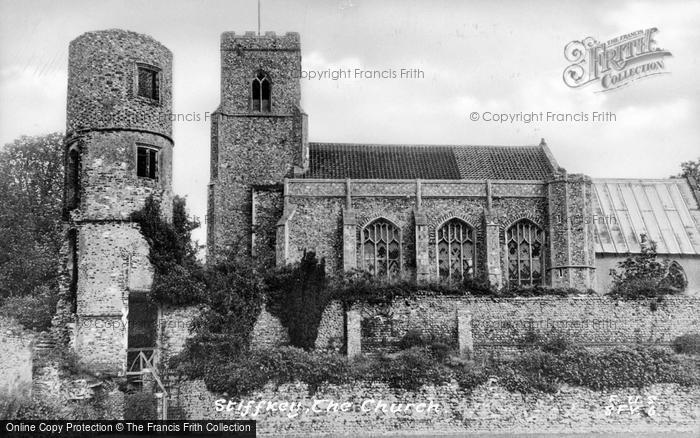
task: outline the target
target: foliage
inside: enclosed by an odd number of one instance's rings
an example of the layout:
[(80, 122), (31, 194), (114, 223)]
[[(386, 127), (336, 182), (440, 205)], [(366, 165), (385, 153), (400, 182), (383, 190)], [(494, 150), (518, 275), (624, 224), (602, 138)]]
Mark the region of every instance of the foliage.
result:
[(142, 391), (131, 394), (126, 394), (124, 397), (124, 420), (153, 420), (157, 418), (157, 401), (153, 393)]
[(417, 347), (426, 349), (431, 356), (443, 363), (451, 354), (455, 353), (454, 342), (447, 338), (431, 334), (425, 334), (418, 330), (410, 330), (399, 340), (398, 347), (402, 350), (408, 350)]
[(501, 382), (507, 389), (524, 393), (536, 391), (555, 392), (562, 383), (590, 388), (594, 390), (603, 390), (628, 387), (642, 387), (658, 383), (676, 383), (687, 386), (700, 384), (700, 372), (691, 364), (678, 358), (665, 349), (644, 346), (628, 347), (621, 346), (614, 349), (598, 351), (581, 348), (569, 348), (558, 352), (539, 349), (528, 351), (513, 360), (498, 365), (498, 373)]
[(278, 270), (266, 278), (267, 308), (272, 314), (278, 317), (283, 325), (287, 328), (291, 345), (297, 347), (309, 350), (314, 348), (319, 326), (323, 312), (329, 300), (326, 285), (325, 264), (323, 260), (318, 260), (314, 252), (305, 252), (299, 263)]
[(131, 219), (139, 224), (141, 232), (149, 245), (149, 259), (154, 268), (154, 278), (150, 296), (157, 302), (178, 305), (198, 303), (203, 299), (205, 288), (202, 268), (196, 257), (196, 246), (191, 240), (191, 231), (199, 227), (199, 222), (195, 219), (188, 216), (184, 198), (175, 197), (173, 201), (173, 214), (172, 223), (163, 219), (160, 202), (150, 195), (141, 210), (132, 213)]
[(618, 263), (618, 268), (610, 271), (613, 281), (608, 295), (616, 298), (627, 299), (652, 298), (662, 297), (666, 295), (678, 293), (682, 291), (673, 287), (668, 274), (670, 262), (666, 260), (657, 260), (656, 246), (655, 242), (651, 241), (642, 245), (642, 250), (640, 254), (633, 255)]
[(45, 420), (49, 418), (56, 418), (57, 410), (55, 406), (44, 399), (27, 395), (31, 392), (27, 390), (17, 391), (8, 391), (4, 388), (0, 388), (0, 419), (7, 420)]
[(192, 326), (192, 336), (187, 341), (184, 349), (172, 362), (171, 366), (175, 367), (182, 373), (192, 378), (200, 378), (224, 368), (234, 359), (248, 354), (252, 331), (263, 305), (264, 284), (260, 268), (250, 258), (231, 253), (227, 258), (207, 267), (204, 276), (206, 283), (206, 293), (203, 298), (201, 312), (194, 320)]
[(0, 213), (0, 298), (11, 296), (32, 295), (39, 287), (46, 287), (55, 292), (57, 285), (57, 274), (56, 263), (63, 240), (61, 222), (63, 179), (63, 134), (54, 133), (36, 137), (23, 136), (0, 149)]
[(46, 331), (50, 330), (52, 318), (55, 312), (58, 299), (57, 294), (47, 286), (39, 286), (30, 294), (11, 297), (7, 297), (0, 308), (0, 312), (5, 315), (13, 317), (23, 326), (28, 329), (39, 331)]
[(700, 157), (695, 161), (688, 161), (681, 163), (681, 167), (682, 173), (678, 176), (687, 178), (691, 177), (694, 178), (697, 183), (700, 183)]
[(700, 354), (700, 333), (688, 333), (675, 338), (672, 344), (674, 349), (677, 353), (686, 354)]
[(558, 354), (563, 352), (573, 346), (572, 341), (567, 336), (562, 333), (553, 331), (543, 334), (530, 329), (525, 335), (522, 340), (523, 345), (529, 348), (540, 349), (545, 352)]
[(451, 369), (433, 356), (427, 347), (413, 347), (409, 349), (401, 351), (395, 355), (381, 355), (366, 362), (356, 369), (355, 379), (384, 382), (393, 388), (416, 390), (426, 384), (433, 384), (437, 385), (448, 382), (453, 378), (454, 374)]

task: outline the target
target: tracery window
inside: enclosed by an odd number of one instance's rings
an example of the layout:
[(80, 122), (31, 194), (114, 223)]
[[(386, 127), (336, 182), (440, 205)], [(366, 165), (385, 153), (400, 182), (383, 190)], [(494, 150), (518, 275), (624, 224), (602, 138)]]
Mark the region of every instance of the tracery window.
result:
[(473, 228), (460, 219), (454, 218), (445, 223), (438, 229), (436, 234), (438, 267), (440, 278), (459, 280), (474, 276), (474, 262), (476, 258), (475, 232)]
[(260, 112), (271, 112), (271, 84), (268, 76), (264, 72), (260, 71), (252, 81), (252, 110)]
[(398, 275), (401, 270), (401, 236), (400, 229), (386, 219), (377, 219), (362, 229), (362, 245), (364, 268), (374, 275), (392, 277)]
[(524, 219), (517, 222), (508, 229), (506, 233), (507, 256), (508, 262), (508, 278), (510, 283), (527, 286), (542, 284), (543, 280), (543, 269), (544, 261), (543, 252), (545, 240), (544, 231), (529, 220)]

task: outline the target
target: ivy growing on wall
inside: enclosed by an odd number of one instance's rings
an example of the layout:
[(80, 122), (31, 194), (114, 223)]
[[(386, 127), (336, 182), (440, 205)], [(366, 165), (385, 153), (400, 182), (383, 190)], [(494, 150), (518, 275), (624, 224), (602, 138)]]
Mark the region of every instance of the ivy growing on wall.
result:
[(165, 221), (162, 216), (161, 203), (151, 196), (145, 200), (144, 208), (131, 214), (131, 219), (139, 224), (141, 232), (149, 245), (149, 259), (154, 269), (154, 276), (151, 292), (151, 298), (155, 301), (162, 304), (182, 305), (200, 303), (204, 297), (205, 288), (203, 268), (196, 258), (196, 248), (191, 239), (191, 231), (199, 227), (199, 222), (195, 219), (188, 216), (184, 198), (175, 197), (173, 201), (173, 217), (172, 222)]

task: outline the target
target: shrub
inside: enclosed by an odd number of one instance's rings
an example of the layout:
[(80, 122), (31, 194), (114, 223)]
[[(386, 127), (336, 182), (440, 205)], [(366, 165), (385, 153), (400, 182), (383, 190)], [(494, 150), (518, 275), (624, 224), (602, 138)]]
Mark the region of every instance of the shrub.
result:
[(3, 389), (0, 392), (0, 419), (7, 420), (43, 420), (56, 418), (58, 414), (58, 408), (44, 399), (29, 396), (25, 393), (17, 392), (8, 392)]
[(420, 330), (412, 329), (407, 331), (405, 335), (401, 338), (397, 346), (402, 350), (411, 349), (409, 348), (424, 346), (425, 343), (422, 332)]
[[(631, 256), (619, 263), (617, 268), (610, 271), (613, 281), (608, 295), (615, 298), (628, 299), (651, 298), (662, 297), (666, 295), (680, 293), (681, 289), (674, 288), (672, 279), (669, 275), (670, 260), (657, 261), (656, 242), (650, 241), (643, 244), (641, 254)], [(643, 234), (642, 241), (646, 240)]]
[(253, 391), (262, 389), (266, 384), (271, 383), (278, 385), (297, 381), (308, 383), (310, 391), (313, 391), (324, 382), (337, 384), (347, 382), (350, 376), (347, 359), (343, 356), (330, 353), (310, 353), (296, 347), (282, 347), (268, 350), (251, 350), (247, 355), (239, 357), (227, 362), (218, 362), (203, 376), (208, 389), (219, 392), (225, 392), (234, 397), (246, 395)]
[(318, 260), (314, 252), (305, 252), (301, 260), (298, 264), (278, 270), (266, 278), (267, 302), (267, 309), (274, 315), (280, 318), (281, 323), (287, 328), (291, 345), (308, 350), (314, 348), (322, 315), (325, 308), (329, 301), (329, 297), (326, 285), (325, 264), (323, 260)]
[(202, 268), (196, 258), (197, 247), (191, 240), (191, 231), (199, 227), (199, 223), (196, 219), (188, 217), (185, 205), (185, 199), (177, 196), (173, 199), (173, 215), (172, 222), (165, 221), (162, 216), (160, 202), (149, 195), (141, 210), (132, 213), (131, 220), (139, 224), (141, 233), (149, 244), (149, 259), (154, 269), (154, 276), (151, 297), (159, 303), (177, 305), (201, 303), (204, 293), (204, 282)]
[(126, 394), (124, 398), (124, 420), (155, 420), (157, 417), (157, 400), (153, 393), (143, 391), (130, 394)]
[(689, 333), (675, 338), (672, 344), (674, 349), (677, 353), (686, 354), (700, 354), (700, 333)]
[(559, 354), (572, 347), (572, 342), (566, 335), (553, 331), (544, 334), (530, 330), (524, 335), (522, 342), (527, 347), (540, 349), (545, 352)]
[(362, 380), (379, 381), (387, 384), (391, 387), (409, 390), (418, 390), (422, 385), (429, 384), (438, 385), (449, 381), (455, 376), (450, 368), (434, 359), (428, 349), (423, 347), (414, 347), (392, 355), (382, 355), (368, 361), (354, 369), (356, 380)]
[(454, 342), (450, 338), (433, 335), (425, 335), (419, 330), (411, 329), (400, 339), (398, 346), (400, 350), (408, 350), (416, 347), (425, 348), (429, 354), (442, 363), (455, 351)]
[(58, 301), (58, 296), (56, 291), (46, 286), (40, 286), (30, 295), (11, 297), (6, 298), (3, 303), (0, 313), (13, 317), (25, 328), (38, 331), (48, 331), (51, 326), (51, 322), (56, 310), (56, 305)]
[(191, 328), (192, 335), (186, 342), (183, 351), (178, 355), (172, 358), (169, 365), (177, 371), (191, 378), (201, 378), (214, 371), (225, 372), (225, 367), (235, 359), (248, 354), (252, 330), (263, 306), (263, 281), (256, 265), (251, 259), (231, 253), (228, 258), (208, 267), (205, 274), (207, 292), (199, 315), (193, 320)]

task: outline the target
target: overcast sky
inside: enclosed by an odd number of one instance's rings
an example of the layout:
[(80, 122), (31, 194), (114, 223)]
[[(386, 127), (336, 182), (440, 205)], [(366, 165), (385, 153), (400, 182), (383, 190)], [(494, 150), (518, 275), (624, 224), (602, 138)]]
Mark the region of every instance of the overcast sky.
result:
[[(302, 68), (307, 71), (343, 68), (375, 70), (417, 68), (424, 72), (424, 79), (367, 79), (302, 81), (302, 105), (309, 116), (310, 141), (335, 142), (520, 145), (538, 143), (543, 136), (560, 164), (572, 173), (585, 173), (594, 177), (666, 177), (679, 171), (679, 163), (700, 156), (700, 73), (700, 1), (653, 2), (507, 1), (286, 1), (262, 0), (262, 31), (299, 31), (302, 44)], [(220, 55), (218, 42), (222, 31), (257, 30), (257, 1), (132, 1), (22, 1), (0, 0), (0, 144), (6, 144), (22, 134), (36, 135), (65, 129), (68, 42), (86, 31), (121, 28), (149, 34), (171, 49), (174, 55), (174, 112), (203, 114), (214, 110), (219, 102)], [(561, 79), (567, 63), (563, 49), (568, 42), (590, 36), (602, 41), (652, 26), (658, 28), (657, 45), (673, 54), (665, 60), (667, 74), (650, 77), (613, 92), (597, 93), (596, 87), (568, 88)], [(187, 197), (192, 212), (203, 219), (206, 209), (206, 187), (209, 177), (209, 122), (175, 122), (174, 190)], [(470, 120), (470, 112), (504, 113), (539, 112), (573, 113), (614, 112), (616, 120), (602, 123), (584, 122), (499, 123)], [(196, 236), (204, 241), (202, 229)]]

